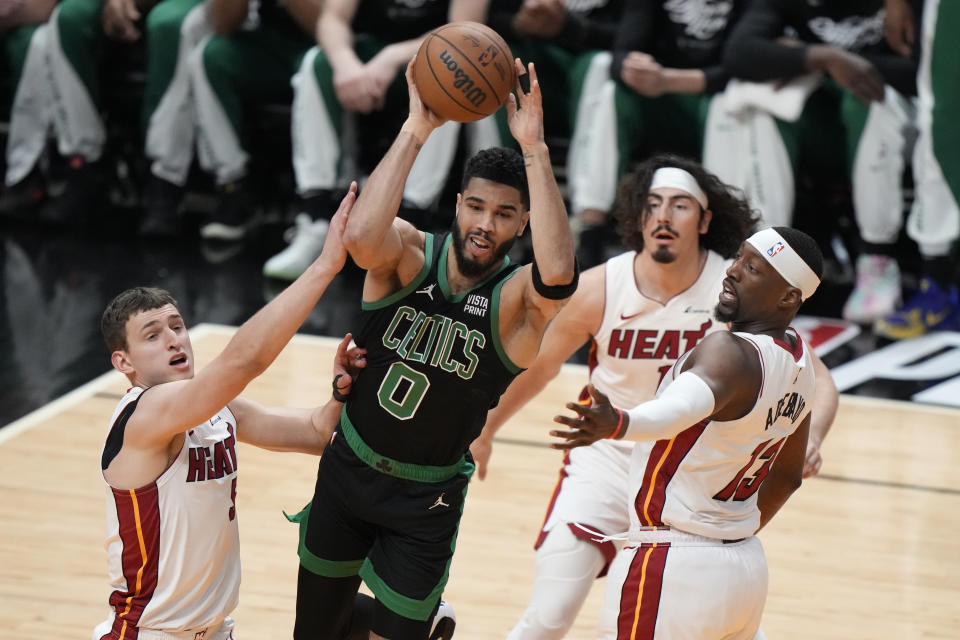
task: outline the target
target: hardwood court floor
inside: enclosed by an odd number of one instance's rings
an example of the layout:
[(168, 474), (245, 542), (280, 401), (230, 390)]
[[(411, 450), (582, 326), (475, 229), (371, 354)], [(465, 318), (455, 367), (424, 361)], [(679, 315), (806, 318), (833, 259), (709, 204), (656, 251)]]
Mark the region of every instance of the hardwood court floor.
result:
[[(822, 475), (806, 483), (762, 534), (771, 573), (763, 630), (772, 639), (957, 638), (960, 627), (960, 464), (960, 411), (844, 396), (833, 432), (825, 445)], [(0, 638), (7, 640), (88, 638), (92, 627), (106, 617), (104, 502), (97, 462), (110, 414), (127, 384), (117, 373), (104, 376), (0, 431)], [(583, 367), (567, 366), (558, 378), (505, 429), (495, 447), (489, 477), (471, 487), (446, 596), (455, 606), (458, 617), (457, 640), (502, 638), (525, 606), (533, 576), (534, 556), (531, 547), (557, 476), (560, 455), (546, 447), (549, 417), (578, 392), (586, 373)], [(244, 576), (236, 618), (239, 639), (289, 638), (292, 630), (296, 577), (296, 530), (280, 513), (298, 510), (311, 496), (317, 460), (305, 455), (272, 453), (241, 445), (238, 501)], [(297, 336), (267, 373), (248, 387), (247, 395), (263, 403), (308, 406), (327, 399), (334, 340)], [(196, 359), (202, 365), (223, 348), (233, 329), (204, 325), (192, 331)], [(596, 584), (569, 638), (592, 638), (603, 585)]]

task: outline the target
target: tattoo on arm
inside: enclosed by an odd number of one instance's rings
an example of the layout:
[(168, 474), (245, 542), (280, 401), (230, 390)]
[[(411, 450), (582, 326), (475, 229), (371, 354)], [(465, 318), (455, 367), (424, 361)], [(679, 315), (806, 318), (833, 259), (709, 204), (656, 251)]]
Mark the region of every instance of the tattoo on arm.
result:
[(532, 153), (524, 153), (523, 156), (524, 162), (526, 167), (529, 167), (533, 165), (533, 157), (534, 157)]

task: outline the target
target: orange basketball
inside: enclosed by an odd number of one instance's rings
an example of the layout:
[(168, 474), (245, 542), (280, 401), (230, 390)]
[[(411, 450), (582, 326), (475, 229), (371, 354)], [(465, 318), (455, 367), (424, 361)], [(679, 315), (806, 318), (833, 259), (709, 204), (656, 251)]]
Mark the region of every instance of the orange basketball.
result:
[(475, 121), (493, 113), (506, 102), (509, 93), (515, 86), (515, 72), (512, 53), (506, 43), (494, 30), (480, 23), (463, 21), (449, 23), (430, 32), (421, 44), (414, 63), (413, 77), (423, 102), (433, 111), (445, 119), (463, 122)]

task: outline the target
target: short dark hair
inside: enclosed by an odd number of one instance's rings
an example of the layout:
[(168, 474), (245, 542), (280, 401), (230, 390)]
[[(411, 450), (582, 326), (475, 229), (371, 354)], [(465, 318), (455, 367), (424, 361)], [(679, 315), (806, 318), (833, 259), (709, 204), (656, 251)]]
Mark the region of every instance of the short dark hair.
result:
[(824, 258), (821, 249), (813, 238), (804, 232), (794, 228), (779, 226), (773, 228), (804, 261), (818, 277), (822, 279)]
[(516, 150), (502, 147), (492, 147), (480, 151), (466, 161), (461, 184), (461, 193), (465, 190), (470, 180), (475, 177), (489, 180), (515, 188), (520, 192), (522, 201), (525, 207), (529, 210), (529, 193), (526, 172), (522, 156)]
[(695, 161), (675, 154), (659, 153), (640, 163), (620, 181), (614, 212), (617, 223), (617, 231), (623, 243), (628, 247), (640, 252), (643, 247), (642, 221), (649, 210), (647, 201), (654, 172), (663, 167), (676, 167), (690, 173), (707, 196), (708, 206), (713, 215), (708, 231), (699, 238), (701, 247), (715, 251), (726, 258), (731, 258), (737, 251), (742, 243), (753, 231), (760, 218), (750, 207), (742, 191), (726, 184)]
[(135, 287), (126, 290), (116, 296), (107, 306), (102, 315), (100, 326), (102, 335), (107, 347), (110, 352), (127, 349), (126, 323), (133, 314), (159, 308), (169, 304), (178, 307), (177, 302), (169, 292), (161, 288), (149, 287)]

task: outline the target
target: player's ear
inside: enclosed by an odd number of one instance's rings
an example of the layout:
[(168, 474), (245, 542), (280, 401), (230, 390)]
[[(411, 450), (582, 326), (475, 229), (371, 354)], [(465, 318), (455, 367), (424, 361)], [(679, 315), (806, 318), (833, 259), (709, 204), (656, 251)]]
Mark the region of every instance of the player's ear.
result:
[(703, 235), (707, 233), (710, 224), (712, 220), (713, 213), (711, 209), (702, 209), (701, 214), (699, 226), (698, 230), (700, 235)]
[(785, 293), (781, 299), (779, 306), (782, 308), (788, 308), (792, 309), (797, 308), (802, 304), (802, 294), (799, 288), (790, 286), (788, 286)]
[(521, 215), (521, 221), (520, 226), (516, 234), (516, 237), (520, 237), (524, 232), (529, 222), (529, 210), (525, 210)]
[(125, 351), (121, 350), (118, 350), (111, 353), (111, 363), (114, 368), (124, 374), (129, 375), (133, 373), (135, 369), (134, 369), (133, 365)]

